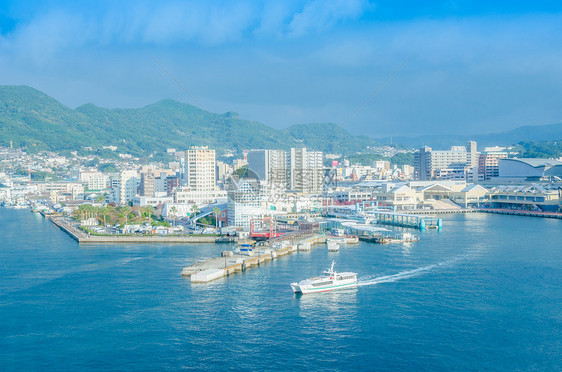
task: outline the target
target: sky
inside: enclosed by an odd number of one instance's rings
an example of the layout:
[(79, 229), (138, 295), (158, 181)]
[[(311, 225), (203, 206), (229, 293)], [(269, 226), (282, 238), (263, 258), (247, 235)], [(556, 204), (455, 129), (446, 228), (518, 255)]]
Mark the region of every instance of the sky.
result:
[[(492, 133), (522, 126), (562, 122), (562, 1), (403, 1), (399, 0), (219, 1), (0, 1), (0, 85), (27, 85), (40, 90), (72, 108), (88, 103), (104, 107), (139, 107), (169, 98), (196, 105), (190, 95), (205, 109), (217, 113), (235, 111), (244, 119), (258, 121), (276, 128), (284, 128), (293, 124), (328, 122), (335, 123), (354, 134), (375, 137), (407, 135)], [(159, 64), (185, 88), (189, 95), (180, 89)]]

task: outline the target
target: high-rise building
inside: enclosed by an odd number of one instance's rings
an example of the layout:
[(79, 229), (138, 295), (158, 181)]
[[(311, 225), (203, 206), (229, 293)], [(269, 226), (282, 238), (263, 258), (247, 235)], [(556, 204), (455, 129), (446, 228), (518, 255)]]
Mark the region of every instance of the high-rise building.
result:
[(488, 151), (480, 154), (479, 159), (478, 170), (479, 180), (488, 180), (494, 177), (499, 177), (499, 160), (508, 158), (508, 154), (506, 152), (498, 151)]
[(425, 146), (414, 152), (414, 180), (428, 180), (432, 178), (431, 156), (432, 148), (427, 146)]
[(318, 151), (307, 151), (306, 148), (291, 148), (290, 155), (288, 160), (289, 176), (288, 184), (290, 189), (296, 191), (304, 193), (321, 193), (323, 190), (324, 175), (323, 158), (323, 153)]
[(281, 150), (252, 150), (247, 153), (247, 159), (250, 171), (254, 172), (261, 182), (262, 180), (270, 189), (281, 190), (283, 191), (287, 189), (287, 180), (288, 176), (287, 163), (287, 156), (285, 151)]
[(155, 190), (155, 179), (156, 177), (154, 173), (150, 172), (141, 173), (139, 192), (139, 195), (151, 197), (154, 196)]
[(125, 204), (133, 200), (138, 191), (140, 180), (139, 173), (135, 170), (125, 170), (120, 172), (117, 176), (111, 179), (111, 187), (110, 202), (118, 204)]
[(479, 160), (479, 154), (477, 150), (477, 142), (475, 141), (469, 141), (468, 140), (466, 149), (467, 151), (467, 166), (470, 168), (474, 168), (478, 166)]
[(262, 201), (266, 200), (266, 191), (259, 180), (253, 179), (240, 179), (230, 178), (228, 188), (228, 225), (249, 228), (252, 219), (265, 212), (261, 208)]
[(211, 150), (206, 147), (197, 147), (193, 146), (185, 152), (184, 173), (186, 184), (191, 190), (198, 191), (214, 191), (216, 188), (216, 175), (215, 150)]

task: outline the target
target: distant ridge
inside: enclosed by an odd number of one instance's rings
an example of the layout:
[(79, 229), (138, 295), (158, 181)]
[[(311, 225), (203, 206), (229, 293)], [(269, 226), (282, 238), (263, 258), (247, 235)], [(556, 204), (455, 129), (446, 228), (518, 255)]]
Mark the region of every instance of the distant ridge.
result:
[[(296, 124), (281, 130), (253, 121), (241, 119), (237, 113), (212, 114), (212, 119), (207, 113), (192, 105), (168, 99), (135, 109), (106, 109), (88, 103), (73, 110), (47, 95), (29, 86), (0, 86), (0, 145), (7, 146), (12, 142), (14, 146), (38, 150), (67, 151), (87, 147), (117, 146), (119, 152), (126, 152), (138, 156), (147, 156), (153, 153), (163, 153), (168, 148), (185, 149), (192, 145), (205, 145), (218, 150), (232, 149), (239, 152), (244, 149), (260, 148), (285, 149), (304, 146), (325, 152), (349, 154), (366, 150), (370, 146), (391, 143), (391, 137), (373, 138), (365, 136), (355, 136), (333, 123)], [(523, 141), (562, 140), (562, 123), (545, 125), (524, 126), (509, 131), (476, 135), (430, 135), (414, 137), (392, 137), (392, 144), (418, 148), (426, 144), (437, 149), (447, 149), (453, 145), (465, 145), (467, 140), (476, 140), (480, 148), (493, 145), (508, 146)]]
[(454, 145), (465, 145), (468, 140), (473, 140), (478, 142), (478, 146), (509, 146), (524, 141), (545, 141), (562, 140), (562, 123), (554, 123), (556, 124), (539, 125), (533, 126), (529, 125), (516, 128), (512, 130), (487, 134), (467, 135), (428, 135), (412, 137), (401, 136), (395, 137), (374, 138), (377, 142), (385, 144), (393, 143), (418, 148), (427, 145), (435, 149), (447, 149)]

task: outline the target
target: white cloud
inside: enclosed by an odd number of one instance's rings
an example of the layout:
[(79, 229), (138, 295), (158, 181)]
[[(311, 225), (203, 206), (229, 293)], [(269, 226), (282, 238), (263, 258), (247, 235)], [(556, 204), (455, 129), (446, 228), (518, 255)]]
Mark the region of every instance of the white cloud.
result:
[(360, 0), (316, 0), (310, 2), (305, 5), (300, 13), (294, 15), (289, 26), (289, 32), (291, 36), (300, 36), (312, 32), (322, 32), (332, 27), (338, 22), (358, 19), (369, 6), (368, 1)]

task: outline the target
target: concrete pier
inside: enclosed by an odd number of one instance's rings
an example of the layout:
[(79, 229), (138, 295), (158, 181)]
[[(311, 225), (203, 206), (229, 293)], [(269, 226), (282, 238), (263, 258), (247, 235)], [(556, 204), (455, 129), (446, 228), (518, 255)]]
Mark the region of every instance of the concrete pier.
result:
[(277, 258), (297, 252), (299, 244), (309, 247), (313, 245), (326, 243), (326, 237), (322, 235), (305, 236), (300, 238), (293, 236), (283, 240), (278, 240), (274, 243), (255, 248), (252, 256), (237, 254), (232, 251), (223, 251), (220, 257), (205, 261), (196, 263), (190, 266), (182, 268), (182, 277), (191, 277), (192, 282), (197, 283), (208, 282), (222, 277), (227, 276), (253, 268)]

